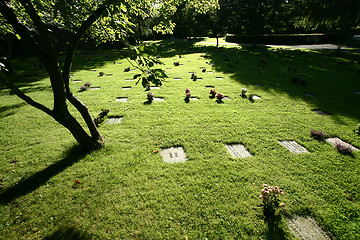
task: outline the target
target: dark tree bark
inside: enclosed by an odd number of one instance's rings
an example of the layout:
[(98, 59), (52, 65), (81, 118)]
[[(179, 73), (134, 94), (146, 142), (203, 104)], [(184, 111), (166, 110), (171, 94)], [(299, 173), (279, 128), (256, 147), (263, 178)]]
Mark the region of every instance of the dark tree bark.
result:
[[(58, 58), (58, 54), (55, 50), (47, 28), (40, 18), (31, 2), (24, 0), (19, 0), (35, 26), (35, 31), (30, 30), (18, 20), (15, 13), (10, 4), (4, 1), (0, 1), (0, 11), (1, 13), (21, 37), (23, 42), (29, 47), (34, 50), (34, 53), (43, 64), (49, 75), (54, 98), (53, 109), (48, 108), (25, 95), (21, 90), (1, 76), (0, 79), (3, 84), (12, 90), (12, 92), (32, 106), (41, 110), (49, 115), (70, 131), (79, 144), (89, 149), (93, 149), (100, 148), (104, 145), (104, 141), (97, 128), (86, 106), (70, 91), (69, 84), (69, 77), (75, 52), (82, 37), (86, 31), (101, 15), (106, 9), (106, 1), (96, 10), (89, 17), (81, 26), (70, 43), (62, 72), (59, 66)], [(67, 101), (69, 101), (81, 114), (90, 132), (90, 136), (80, 124), (70, 113), (68, 109)]]

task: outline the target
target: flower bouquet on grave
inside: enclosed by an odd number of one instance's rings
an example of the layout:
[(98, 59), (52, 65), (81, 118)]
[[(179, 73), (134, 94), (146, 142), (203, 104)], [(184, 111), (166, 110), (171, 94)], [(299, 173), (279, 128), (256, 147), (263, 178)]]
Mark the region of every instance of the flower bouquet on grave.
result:
[(149, 91), (147, 94), (147, 98), (148, 102), (152, 102), (154, 98), (154, 93), (153, 93)]
[(84, 91), (88, 90), (91, 85), (88, 81), (87, 83), (86, 83), (82, 86), (80, 87), (80, 91)]
[(250, 94), (248, 99), (249, 99), (250, 102), (254, 102), (255, 101), (254, 98), (254, 94)]
[(104, 76), (106, 74), (102, 71), (100, 71), (99, 74), (99, 76)]
[(247, 96), (246, 97), (247, 88), (242, 88), (241, 95), (242, 98), (246, 98)]
[(95, 125), (98, 127), (104, 122), (105, 118), (109, 112), (109, 109), (102, 109), (98, 116), (99, 117), (95, 117), (94, 120)]
[(222, 100), (225, 96), (222, 94), (221, 93), (217, 93), (215, 97), (216, 97), (217, 100), (222, 101)]
[(188, 101), (190, 100), (191, 94), (190, 89), (186, 88), (185, 91), (185, 101), (189, 102)]
[(215, 98), (216, 94), (216, 90), (215, 89), (211, 89), (209, 93), (210, 94), (210, 98)]
[(277, 186), (268, 186), (269, 185), (265, 184), (262, 186), (265, 187), (261, 190), (261, 194), (258, 199), (262, 199), (262, 202), (263, 212), (265, 216), (274, 216), (277, 211), (281, 214), (282, 213), (286, 213), (285, 204), (280, 202), (279, 196), (281, 195), (285, 195), (285, 193)]

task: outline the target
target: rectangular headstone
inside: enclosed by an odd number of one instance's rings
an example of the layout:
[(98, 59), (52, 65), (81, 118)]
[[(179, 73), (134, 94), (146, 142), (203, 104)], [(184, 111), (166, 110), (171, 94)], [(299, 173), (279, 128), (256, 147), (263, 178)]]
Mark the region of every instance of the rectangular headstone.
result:
[(168, 148), (161, 151), (160, 154), (164, 162), (169, 163), (185, 162), (187, 160), (185, 151), (184, 151), (183, 147), (170, 147), (172, 148)]
[(309, 151), (305, 148), (299, 144), (295, 141), (279, 141), (280, 144), (287, 148), (290, 152), (295, 153), (308, 153)]
[(226, 147), (228, 151), (233, 157), (237, 158), (241, 158), (250, 157), (252, 156), (250, 152), (248, 152), (244, 145), (240, 144), (225, 144)]

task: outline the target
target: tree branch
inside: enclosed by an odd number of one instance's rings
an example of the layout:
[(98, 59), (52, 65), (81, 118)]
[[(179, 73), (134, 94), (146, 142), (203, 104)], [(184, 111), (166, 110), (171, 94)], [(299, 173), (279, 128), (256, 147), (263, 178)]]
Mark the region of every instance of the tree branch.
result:
[(26, 95), (17, 87), (11, 83), (7, 81), (4, 77), (0, 75), (0, 81), (7, 87), (15, 94), (20, 98), (22, 99), (30, 105), (42, 111), (51, 116), (53, 116), (53, 111), (43, 105), (35, 101), (31, 98)]

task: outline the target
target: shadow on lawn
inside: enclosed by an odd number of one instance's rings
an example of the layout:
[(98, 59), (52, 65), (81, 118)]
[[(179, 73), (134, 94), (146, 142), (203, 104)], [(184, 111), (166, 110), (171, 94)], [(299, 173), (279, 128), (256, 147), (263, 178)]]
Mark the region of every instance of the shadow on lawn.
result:
[(89, 152), (80, 147), (82, 146), (76, 145), (68, 151), (67, 156), (63, 159), (55, 163), (40, 171), (25, 179), (13, 186), (0, 193), (0, 204), (5, 205), (9, 203), (17, 198), (25, 195), (35, 190), (47, 182), (51, 178), (64, 170), (80, 160)]
[(281, 228), (280, 224), (282, 219), (281, 216), (274, 216), (270, 217), (266, 217), (265, 220), (265, 221), (267, 225), (266, 239), (271, 240), (276, 240), (287, 239), (285, 231)]
[(293, 98), (294, 100), (301, 99), (315, 109), (319, 109), (332, 114), (329, 116), (342, 125), (343, 123), (340, 116), (346, 116), (354, 118), (360, 118), (360, 95), (355, 93), (360, 91), (360, 82), (355, 80), (360, 76), (360, 66), (358, 62), (360, 59), (359, 50), (348, 50), (344, 51), (332, 50), (312, 51), (290, 50), (273, 50), (266, 47), (234, 47), (230, 48), (205, 45), (195, 45), (191, 43), (183, 41), (173, 41), (165, 40), (159, 43), (159, 51), (162, 57), (170, 58), (179, 55), (198, 53), (206, 54), (205, 58), (198, 60), (210, 63), (217, 72), (229, 74), (231, 78), (239, 83), (239, 96), (240, 98), (241, 88), (248, 88), (251, 92), (256, 94), (256, 90), (266, 91), (273, 95), (275, 93), (287, 94), (289, 98)]
[(42, 239), (45, 240), (88, 240), (93, 239), (93, 237), (85, 232), (83, 232), (74, 227), (60, 227), (54, 232), (50, 235), (47, 236)]

